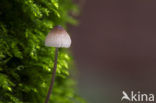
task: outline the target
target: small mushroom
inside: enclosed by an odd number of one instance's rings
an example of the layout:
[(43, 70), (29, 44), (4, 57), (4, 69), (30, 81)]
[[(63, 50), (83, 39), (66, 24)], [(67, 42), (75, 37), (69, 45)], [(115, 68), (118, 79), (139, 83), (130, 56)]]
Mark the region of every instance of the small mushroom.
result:
[(50, 97), (50, 93), (51, 94), (54, 83), (55, 77), (57, 66), (58, 49), (59, 48), (69, 48), (71, 44), (71, 39), (67, 32), (66, 31), (62, 26), (57, 26), (53, 28), (48, 34), (45, 41), (45, 46), (51, 47), (55, 47), (55, 53), (54, 66), (53, 68), (51, 81), (47, 95), (45, 102), (46, 103), (48, 103)]

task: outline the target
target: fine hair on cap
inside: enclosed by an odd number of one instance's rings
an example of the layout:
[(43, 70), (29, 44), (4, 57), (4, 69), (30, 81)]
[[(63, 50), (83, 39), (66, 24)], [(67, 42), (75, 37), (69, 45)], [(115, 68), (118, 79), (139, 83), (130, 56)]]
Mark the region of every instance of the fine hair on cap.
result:
[(62, 26), (55, 26), (48, 34), (45, 41), (45, 45), (49, 47), (53, 47), (64, 48), (69, 48), (71, 45), (71, 39), (69, 35), (66, 31)]

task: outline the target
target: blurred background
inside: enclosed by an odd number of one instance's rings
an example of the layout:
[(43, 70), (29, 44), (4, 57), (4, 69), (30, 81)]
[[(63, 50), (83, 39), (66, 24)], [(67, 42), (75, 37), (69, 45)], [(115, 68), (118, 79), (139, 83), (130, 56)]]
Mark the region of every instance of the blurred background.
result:
[(156, 12), (155, 0), (74, 0), (81, 5), (81, 14), (78, 19), (81, 23), (76, 27), (70, 27), (69, 31), (72, 35), (72, 50), (75, 60), (76, 65), (79, 71), (78, 78), (79, 83), (78, 84), (80, 95), (86, 99), (90, 103), (121, 103), (122, 91), (124, 90), (128, 92), (132, 91), (144, 93), (151, 93), (156, 94), (156, 80), (155, 82), (156, 74)]

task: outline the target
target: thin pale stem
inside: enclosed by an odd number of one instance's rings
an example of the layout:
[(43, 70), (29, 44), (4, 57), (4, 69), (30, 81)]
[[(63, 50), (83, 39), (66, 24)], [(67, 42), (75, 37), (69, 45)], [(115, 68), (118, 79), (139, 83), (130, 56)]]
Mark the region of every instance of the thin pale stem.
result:
[(46, 103), (48, 103), (50, 96), (50, 95), (52, 92), (53, 87), (55, 79), (56, 72), (57, 66), (57, 62), (58, 52), (58, 48), (56, 48), (55, 51), (55, 56), (54, 63), (54, 67), (52, 73), (51, 81), (47, 95), (45, 102)]

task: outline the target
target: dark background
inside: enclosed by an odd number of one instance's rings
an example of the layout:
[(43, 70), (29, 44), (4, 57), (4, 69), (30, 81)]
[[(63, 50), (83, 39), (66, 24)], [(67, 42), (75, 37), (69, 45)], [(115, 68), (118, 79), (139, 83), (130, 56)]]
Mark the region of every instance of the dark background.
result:
[(126, 92), (135, 91), (135, 92), (139, 91), (142, 93), (152, 93), (156, 94), (156, 80), (155, 82), (156, 74), (156, 0), (84, 0), (77, 0), (78, 4), (80, 4), (82, 9), (81, 14), (78, 19), (79, 19), (80, 23), (78, 27), (70, 27), (69, 31), (72, 35), (72, 49), (75, 60), (75, 62), (79, 72), (78, 74), (79, 78), (78, 79), (79, 83), (78, 84), (80, 95), (86, 99), (90, 103), (121, 103), (122, 91), (125, 90)]

